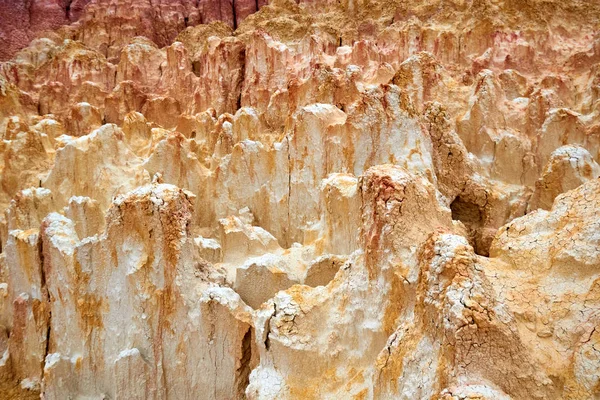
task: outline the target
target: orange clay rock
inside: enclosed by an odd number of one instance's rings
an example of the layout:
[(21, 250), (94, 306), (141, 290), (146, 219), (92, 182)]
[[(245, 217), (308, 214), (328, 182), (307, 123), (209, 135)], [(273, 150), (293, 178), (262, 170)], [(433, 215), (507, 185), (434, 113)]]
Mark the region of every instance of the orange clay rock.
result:
[(578, 0), (369, 0), (149, 0), (34, 0), (0, 7), (0, 107), (0, 398), (213, 399), (288, 400), (303, 399), (515, 399), (579, 400), (600, 398), (600, 2)]

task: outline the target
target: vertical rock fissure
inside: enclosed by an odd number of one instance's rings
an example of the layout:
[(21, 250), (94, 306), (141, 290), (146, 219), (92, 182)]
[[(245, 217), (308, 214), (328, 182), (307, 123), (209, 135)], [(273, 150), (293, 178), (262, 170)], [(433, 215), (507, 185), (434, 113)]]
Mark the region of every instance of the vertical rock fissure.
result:
[(236, 7), (236, 1), (234, 0), (232, 0), (232, 10), (233, 22), (233, 26), (234, 32), (237, 28), (237, 24)]
[(245, 395), (245, 391), (249, 383), (249, 377), (251, 370), (250, 364), (252, 357), (252, 342), (253, 330), (250, 326), (242, 339), (239, 365), (236, 371), (235, 379), (237, 391), (237, 398), (242, 399), (246, 398)]
[(244, 84), (246, 69), (246, 54), (245, 49), (240, 53), (239, 60), (240, 58), (241, 70), (238, 80), (239, 90), (237, 90), (236, 109), (236, 111), (240, 109), (242, 106), (242, 93)]
[(266, 322), (265, 327), (266, 332), (265, 333), (265, 337), (264, 344), (266, 351), (270, 351), (270, 338), (269, 338), (271, 327), (270, 328), (271, 319), (276, 315), (277, 311), (277, 307), (275, 303), (273, 303), (273, 312)]
[(73, 0), (69, 0), (66, 5), (65, 8), (65, 15), (67, 20), (70, 21), (71, 7), (71, 5)]
[(41, 234), (38, 241), (38, 248), (40, 263), (41, 290), (42, 302), (46, 312), (47, 326), (45, 338), (45, 346), (44, 353), (42, 359), (41, 364), (42, 376), (41, 374), (42, 382), (44, 379), (45, 369), (44, 367), (46, 358), (48, 355), (50, 350), (51, 330), (51, 320), (52, 316), (50, 308), (50, 302), (49, 293), (46, 280), (46, 270), (44, 262), (44, 253), (43, 242)]
[(288, 163), (288, 187), (287, 210), (287, 215), (286, 240), (285, 239), (286, 248), (289, 244), (290, 238), (290, 215), (291, 193), (291, 176), (292, 172), (291, 151), (291, 145), (289, 135), (286, 136), (288, 143), (287, 149)]

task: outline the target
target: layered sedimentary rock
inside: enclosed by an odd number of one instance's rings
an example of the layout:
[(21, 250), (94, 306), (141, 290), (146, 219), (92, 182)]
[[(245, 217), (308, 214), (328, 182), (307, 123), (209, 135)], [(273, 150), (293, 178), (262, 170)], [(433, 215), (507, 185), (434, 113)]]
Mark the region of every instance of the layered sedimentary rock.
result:
[(97, 46), (110, 54), (113, 48), (117, 47), (116, 56), (121, 46), (134, 36), (146, 36), (161, 46), (170, 44), (181, 29), (202, 23), (206, 24), (215, 21), (222, 21), (231, 28), (235, 28), (248, 16), (267, 3), (266, 0), (152, 0), (140, 2), (124, 0), (27, 0), (25, 1), (5, 1), (0, 6), (0, 37), (5, 44), (0, 51), (0, 60), (10, 59), (33, 39), (44, 38), (60, 27), (71, 24), (65, 29), (69, 30), (74, 26), (79, 26), (78, 32), (79, 38), (88, 45)]
[(600, 5), (590, 1), (298, 1), (156, 1), (102, 0), (63, 2), (31, 1), (22, 6), (15, 2), (0, 6), (3, 45), (0, 68), (0, 289), (0, 398), (226, 399), (594, 399), (600, 396), (600, 19)]

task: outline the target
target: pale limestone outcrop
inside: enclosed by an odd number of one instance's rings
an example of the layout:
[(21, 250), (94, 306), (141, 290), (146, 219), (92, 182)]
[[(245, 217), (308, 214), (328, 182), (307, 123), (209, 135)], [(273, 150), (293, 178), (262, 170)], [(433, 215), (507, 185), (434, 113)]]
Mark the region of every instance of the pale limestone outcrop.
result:
[(235, 216), (230, 216), (219, 221), (220, 226), (219, 233), (223, 254), (223, 261), (230, 262), (241, 261), (249, 257), (256, 256), (261, 254), (275, 251), (280, 248), (275, 237), (261, 227), (253, 226), (240, 218)]
[(358, 181), (354, 176), (347, 174), (332, 174), (323, 180), (321, 189), (322, 195), (322, 202), (324, 209), (324, 232), (326, 247), (327, 251), (333, 254), (341, 254), (348, 255), (355, 251), (358, 247), (359, 232), (361, 225), (360, 216), (361, 202), (359, 190)]
[(8, 341), (8, 348), (12, 366), (12, 374), (21, 381), (21, 386), (33, 389), (39, 389), (42, 378), (42, 364), (46, 354), (46, 346), (49, 316), (46, 288), (44, 287), (39, 239), (39, 233), (37, 229), (24, 230), (11, 230), (7, 239), (4, 262), (8, 269), (8, 298), (13, 301), (8, 307), (6, 326), (12, 331)]
[[(184, 192), (170, 185), (155, 185), (143, 187), (116, 199), (107, 216), (107, 228), (101, 235), (79, 241), (72, 221), (58, 214), (50, 214), (43, 223), (44, 267), (52, 314), (49, 350), (44, 369), (44, 388), (47, 398), (106, 395), (127, 398), (163, 398), (167, 391), (178, 398), (191, 398), (208, 384), (216, 385), (206, 398), (236, 398), (239, 386), (252, 362), (251, 349), (252, 323), (249, 311), (237, 294), (210, 281), (201, 266), (188, 233), (188, 224), (191, 218), (191, 202)], [(182, 372), (193, 367), (204, 370), (191, 384)], [(109, 334), (119, 330), (124, 323), (129, 327), (125, 336)], [(133, 383), (125, 377), (140, 374)], [(86, 384), (93, 377), (95, 385)]]
[[(516, 319), (515, 327), (519, 333), (525, 346), (538, 366), (544, 366), (543, 371), (555, 380), (559, 378), (564, 387), (564, 398), (592, 398), (600, 380), (597, 374), (586, 372), (599, 368), (598, 359), (589, 349), (597, 338), (594, 333), (597, 322), (598, 268), (598, 220), (593, 214), (598, 202), (599, 181), (596, 179), (557, 197), (550, 211), (538, 210), (522, 218), (515, 220), (499, 231), (491, 247), (490, 256), (505, 263), (494, 272), (485, 270), (494, 287), (496, 297), (514, 312)], [(521, 294), (531, 292), (537, 300), (533, 304)], [(567, 308), (561, 308), (566, 303), (571, 305)]]
[(476, 2), (433, 0), (419, 2), (300, 0), (247, 1), (201, 0), (79, 0), (57, 4), (34, 0), (28, 10), (0, 4), (0, 21), (8, 11), (33, 18), (18, 26), (0, 57), (12, 54), (37, 30), (31, 24), (52, 28), (0, 66), (0, 331), (0, 394), (8, 398), (225, 399), (593, 399), (599, 395), (598, 310), (600, 131), (600, 66), (599, 5), (591, 2), (481, 0)]
[(558, 148), (552, 153), (540, 178), (536, 183), (534, 192), (528, 206), (532, 210), (539, 208), (550, 209), (556, 196), (567, 191), (575, 188), (590, 180), (596, 179), (600, 177), (600, 167), (585, 148), (571, 145), (567, 145)]
[(2, 174), (0, 178), (0, 202), (6, 206), (12, 197), (15, 196), (20, 189), (39, 186), (41, 181), (47, 176), (48, 168), (51, 164), (51, 158), (46, 152), (40, 135), (33, 131), (28, 129), (27, 131), (21, 132), (12, 140), (3, 141), (4, 155)]
[(317, 286), (326, 286), (334, 277), (347, 260), (347, 257), (334, 255), (324, 255), (319, 257), (310, 263), (307, 267), (303, 283), (306, 285), (314, 287)]
[[(567, 398), (593, 398), (592, 382), (598, 382), (595, 374), (582, 379), (579, 371), (597, 368), (597, 358), (581, 349), (593, 336), (595, 321), (594, 306), (588, 301), (595, 296), (597, 275), (592, 266), (597, 264), (596, 238), (588, 233), (596, 229), (597, 221), (587, 216), (594, 204), (584, 199), (595, 198), (599, 182), (593, 181), (558, 198), (551, 212), (540, 211), (516, 220), (500, 230), (492, 246), (490, 259), (476, 256), (464, 238), (446, 234), (435, 234), (422, 246), (420, 259), (421, 269), (415, 307), (415, 322), (399, 329), (392, 337), (390, 350), (382, 354), (381, 367), (387, 383), (385, 393), (401, 393), (405, 396), (427, 398), (439, 393), (444, 398), (460, 398), (470, 392), (484, 398), (553, 398), (559, 390)], [(562, 278), (566, 272), (575, 279), (566, 286)], [(416, 372), (413, 368), (426, 373), (416, 380), (410, 378)], [(552, 230), (565, 223), (574, 226), (558, 231)], [(536, 302), (532, 302), (527, 294), (530, 290), (535, 292)], [(565, 301), (572, 305), (569, 311), (560, 308)], [(572, 240), (560, 239), (566, 233)], [(579, 268), (577, 260), (586, 260)], [(489, 357), (494, 357), (494, 364), (488, 363)], [(580, 268), (586, 271), (582, 274), (575, 272)], [(579, 327), (570, 331), (566, 326)]]
[[(371, 168), (363, 178), (361, 185), (363, 207), (362, 218), (361, 250), (355, 253), (327, 286), (320, 286), (313, 289), (305, 286), (296, 286), (275, 296), (271, 305), (264, 306), (259, 313), (258, 321), (264, 320), (261, 326), (257, 324), (257, 335), (263, 335), (264, 346), (259, 347), (261, 364), (250, 376), (250, 385), (247, 392), (250, 398), (318, 398), (326, 393), (335, 392), (335, 387), (343, 382), (344, 394), (372, 393), (373, 366), (366, 360), (374, 360), (395, 326), (395, 320), (404, 314), (402, 303), (410, 304), (410, 282), (417, 279), (416, 250), (410, 246), (408, 237), (425, 237), (428, 230), (451, 225), (450, 210), (437, 203), (435, 188), (424, 179), (398, 167), (389, 165)], [(381, 252), (382, 248), (393, 248), (395, 252)], [(424, 212), (415, 212), (421, 207), (428, 207)], [(341, 306), (346, 312), (341, 314), (336, 312)], [(296, 360), (292, 369), (290, 357)]]
[(212, 238), (205, 238), (200, 236), (193, 239), (198, 249), (201, 258), (213, 263), (218, 263), (222, 261), (222, 250), (220, 245), (218, 241)]
[(253, 308), (258, 308), (265, 302), (270, 299), (278, 292), (290, 288), (299, 281), (288, 275), (293, 274), (293, 269), (288, 266), (285, 258), (277, 255), (268, 254), (261, 257), (250, 258), (247, 262), (236, 270), (234, 288), (240, 295), (244, 302)]
[(68, 204), (64, 210), (65, 216), (75, 223), (75, 230), (79, 239), (83, 239), (89, 237), (99, 234), (104, 231), (105, 223), (104, 214), (100, 206), (99, 202), (88, 197), (74, 196), (69, 199)]
[(102, 209), (106, 210), (114, 197), (149, 182), (149, 173), (141, 167), (143, 160), (136, 157), (123, 143), (124, 139), (122, 130), (114, 125), (105, 125), (89, 134), (78, 138), (68, 137), (62, 137), (62, 146), (57, 152), (54, 167), (42, 185), (51, 190), (57, 204), (66, 205), (71, 196), (86, 196), (98, 201)]

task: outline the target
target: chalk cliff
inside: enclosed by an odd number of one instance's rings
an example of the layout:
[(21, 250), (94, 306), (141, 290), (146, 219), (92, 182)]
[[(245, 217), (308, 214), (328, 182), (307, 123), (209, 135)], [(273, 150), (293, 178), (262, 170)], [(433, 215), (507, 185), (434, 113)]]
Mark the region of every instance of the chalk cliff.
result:
[(598, 399), (600, 388), (600, 2), (579, 0), (299, 0), (148, 0), (31, 0), (0, 4), (0, 155), (0, 398), (87, 399), (441, 399)]

